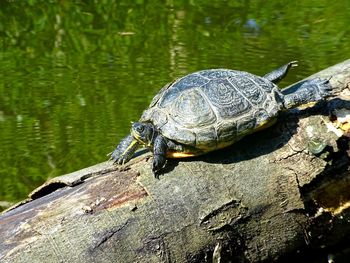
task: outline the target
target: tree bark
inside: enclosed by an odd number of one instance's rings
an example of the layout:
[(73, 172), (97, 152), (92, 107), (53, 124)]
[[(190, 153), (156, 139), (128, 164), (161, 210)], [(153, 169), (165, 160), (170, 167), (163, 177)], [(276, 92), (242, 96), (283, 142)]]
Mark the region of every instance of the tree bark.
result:
[[(246, 137), (231, 147), (201, 157), (185, 160), (170, 160), (166, 172), (157, 181), (151, 173), (149, 153), (141, 153), (125, 166), (114, 166), (110, 161), (53, 179), (31, 193), (28, 199), (0, 215), (0, 262), (288, 262), (326, 262), (327, 258), (335, 257), (340, 262), (349, 254), (350, 242), (350, 200), (349, 152), (350, 116), (349, 90), (350, 76), (350, 59), (309, 77), (329, 78), (335, 95), (326, 101), (281, 113), (278, 122), (273, 127)], [(283, 92), (298, 88), (298, 83)]]

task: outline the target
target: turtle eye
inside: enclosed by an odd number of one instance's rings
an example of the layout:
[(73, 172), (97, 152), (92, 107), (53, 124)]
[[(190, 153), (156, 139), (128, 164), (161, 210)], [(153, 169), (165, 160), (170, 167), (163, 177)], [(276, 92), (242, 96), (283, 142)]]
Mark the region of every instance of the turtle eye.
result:
[(136, 128), (139, 133), (142, 133), (144, 130), (144, 126), (139, 126)]

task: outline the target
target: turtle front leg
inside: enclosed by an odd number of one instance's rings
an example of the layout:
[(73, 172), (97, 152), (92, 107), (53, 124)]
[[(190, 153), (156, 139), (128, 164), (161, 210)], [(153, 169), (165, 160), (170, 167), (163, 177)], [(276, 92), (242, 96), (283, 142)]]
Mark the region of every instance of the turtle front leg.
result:
[(295, 92), (285, 95), (284, 96), (284, 100), (283, 104), (286, 109), (292, 108), (304, 104), (311, 102), (315, 102), (332, 95), (332, 88), (329, 82), (330, 81), (326, 79), (314, 78), (316, 79), (306, 80)]
[(282, 80), (287, 74), (290, 68), (295, 67), (299, 64), (297, 64), (298, 62), (296, 61), (292, 61), (288, 63), (273, 71), (263, 76), (265, 78), (276, 84)]
[(159, 178), (158, 172), (165, 166), (166, 162), (166, 154), (168, 150), (167, 139), (162, 136), (163, 135), (159, 135), (155, 138), (153, 148), (153, 153), (154, 157), (153, 158), (152, 169), (153, 173), (156, 178)]
[(128, 162), (132, 157), (134, 153), (139, 146), (139, 145), (138, 141), (131, 135), (129, 135), (120, 141), (120, 142), (114, 151), (113, 151), (111, 155), (111, 159), (115, 161), (115, 163), (119, 164), (123, 164)]

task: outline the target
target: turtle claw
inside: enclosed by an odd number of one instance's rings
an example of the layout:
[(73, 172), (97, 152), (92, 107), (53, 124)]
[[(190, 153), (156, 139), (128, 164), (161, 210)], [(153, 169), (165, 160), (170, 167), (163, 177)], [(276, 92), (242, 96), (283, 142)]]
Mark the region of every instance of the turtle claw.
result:
[(118, 157), (115, 156), (111, 157), (111, 160), (114, 160), (114, 164), (123, 165), (127, 162), (129, 161), (125, 158), (126, 157), (122, 155)]
[(112, 153), (110, 159), (108, 160), (113, 160), (115, 164), (116, 163), (119, 164), (119, 161), (121, 157), (120, 151), (118, 150), (118, 146)]
[(293, 68), (293, 67), (297, 67), (298, 65), (298, 61), (292, 61), (288, 63), (289, 66)]
[(118, 148), (111, 154), (111, 156), (109, 160), (112, 160), (114, 165), (115, 164), (120, 165), (125, 163), (129, 160), (127, 160), (125, 155), (121, 154)]
[(152, 171), (155, 178), (159, 180), (159, 172), (157, 171)]
[(318, 100), (322, 99), (331, 95), (332, 95), (332, 88), (329, 82), (329, 79), (326, 79), (316, 78), (306, 82), (306, 85), (308, 85), (312, 86), (316, 89), (315, 94), (315, 99)]
[(160, 171), (164, 168), (166, 164), (166, 160), (165, 156), (161, 155), (154, 155), (153, 160), (152, 167), (152, 171), (156, 179), (159, 179)]
[(110, 160), (114, 160), (114, 164), (122, 165), (128, 162), (132, 157), (135, 151), (138, 148), (139, 144), (130, 134), (123, 139), (121, 141), (119, 144), (111, 154)]

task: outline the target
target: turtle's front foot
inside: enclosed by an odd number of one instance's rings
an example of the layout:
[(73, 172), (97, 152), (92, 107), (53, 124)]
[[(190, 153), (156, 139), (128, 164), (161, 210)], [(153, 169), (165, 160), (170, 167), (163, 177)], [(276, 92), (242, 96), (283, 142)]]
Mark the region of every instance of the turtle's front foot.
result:
[(121, 164), (127, 163), (132, 157), (139, 145), (137, 141), (130, 135), (129, 135), (123, 139), (112, 153), (110, 159), (115, 161), (114, 162), (114, 163)]
[(131, 156), (128, 156), (122, 153), (118, 147), (112, 152), (111, 157), (110, 159), (114, 161), (115, 164), (123, 164), (128, 162), (131, 158)]
[(155, 177), (155, 178), (159, 179), (159, 174), (162, 168), (165, 166), (166, 162), (166, 157), (163, 155), (161, 155), (155, 154), (153, 160), (152, 167), (152, 171)]
[(152, 167), (152, 171), (154, 175), (158, 180), (159, 177), (159, 173), (161, 169), (165, 166), (166, 162), (166, 153), (168, 149), (167, 142), (167, 140), (162, 135), (159, 135), (155, 138), (154, 142), (153, 155), (154, 153)]

